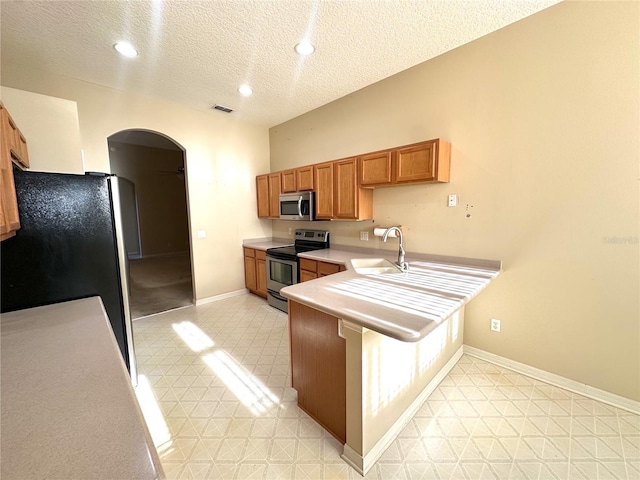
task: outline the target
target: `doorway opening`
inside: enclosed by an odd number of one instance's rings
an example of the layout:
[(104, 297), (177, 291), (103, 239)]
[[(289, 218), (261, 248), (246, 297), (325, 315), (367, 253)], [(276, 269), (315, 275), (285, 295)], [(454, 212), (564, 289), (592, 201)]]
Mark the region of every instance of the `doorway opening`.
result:
[(179, 144), (163, 134), (146, 130), (135, 129), (120, 131), (108, 137), (109, 154), (111, 173), (116, 174), (118, 178), (122, 208), (122, 217), (125, 246), (129, 260), (130, 307), (132, 320), (177, 308), (192, 305), (194, 298), (189, 230), (189, 218), (185, 169), (185, 151)]

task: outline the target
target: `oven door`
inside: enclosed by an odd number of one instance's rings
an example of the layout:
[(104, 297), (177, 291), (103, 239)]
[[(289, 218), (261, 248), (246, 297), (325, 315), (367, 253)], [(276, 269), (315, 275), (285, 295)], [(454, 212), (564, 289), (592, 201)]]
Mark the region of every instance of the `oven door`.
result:
[(298, 260), (282, 259), (275, 258), (267, 254), (267, 289), (279, 293), (281, 288), (298, 283)]

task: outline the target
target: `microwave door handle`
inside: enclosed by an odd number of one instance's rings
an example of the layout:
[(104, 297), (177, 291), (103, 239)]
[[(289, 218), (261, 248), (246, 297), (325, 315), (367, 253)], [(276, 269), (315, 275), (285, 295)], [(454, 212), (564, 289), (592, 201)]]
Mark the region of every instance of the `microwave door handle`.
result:
[(301, 195), (298, 200), (298, 214), (300, 218), (303, 218), (302, 207), (303, 198)]

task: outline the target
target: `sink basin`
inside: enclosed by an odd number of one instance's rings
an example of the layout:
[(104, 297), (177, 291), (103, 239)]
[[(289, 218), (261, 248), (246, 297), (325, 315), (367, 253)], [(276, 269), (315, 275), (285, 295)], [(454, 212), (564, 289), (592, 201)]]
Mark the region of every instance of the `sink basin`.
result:
[(359, 259), (351, 259), (350, 262), (356, 272), (360, 274), (378, 275), (383, 274), (400, 273), (401, 271), (397, 265), (386, 259), (382, 258), (363, 258)]

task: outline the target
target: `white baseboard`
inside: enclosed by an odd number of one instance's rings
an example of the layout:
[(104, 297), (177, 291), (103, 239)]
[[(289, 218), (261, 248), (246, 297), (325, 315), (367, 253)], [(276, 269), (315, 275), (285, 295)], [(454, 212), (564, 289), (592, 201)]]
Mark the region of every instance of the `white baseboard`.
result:
[(196, 300), (195, 305), (198, 306), (206, 304), (233, 297), (245, 294), (248, 294), (248, 290), (243, 288), (243, 289), (238, 290), (214, 296)]
[(415, 415), (427, 399), (435, 389), (457, 363), (463, 354), (463, 346), (461, 346), (444, 366), (440, 370), (411, 404), (389, 429), (385, 434), (364, 457), (356, 452), (345, 443), (342, 458), (363, 476), (374, 466), (377, 461)]
[(464, 345), (464, 353), (488, 362), (547, 383), (570, 391), (632, 413), (640, 415), (640, 402), (629, 399), (558, 375), (542, 370), (466, 345)]

